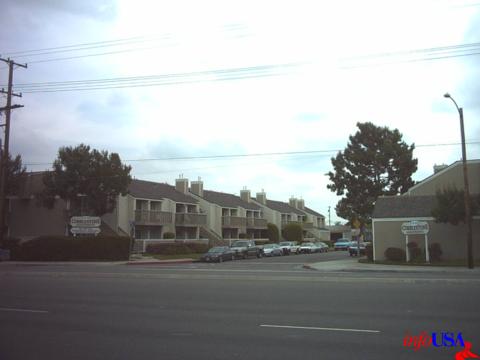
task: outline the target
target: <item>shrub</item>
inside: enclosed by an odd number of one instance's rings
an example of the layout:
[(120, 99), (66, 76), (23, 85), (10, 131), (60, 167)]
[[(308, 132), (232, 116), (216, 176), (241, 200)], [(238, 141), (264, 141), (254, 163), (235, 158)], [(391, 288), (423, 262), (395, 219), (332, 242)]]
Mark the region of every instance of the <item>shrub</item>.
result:
[(19, 260), (33, 261), (61, 261), (84, 260), (127, 260), (129, 257), (130, 243), (130, 237), (98, 236), (73, 237), (63, 236), (40, 236), (24, 243), (20, 247), (18, 257)]
[(285, 226), (282, 232), (283, 237), (288, 241), (292, 241), (301, 242), (303, 241), (303, 230), (301, 224), (291, 223)]
[(187, 245), (191, 252), (196, 253), (203, 253), (207, 252), (209, 248), (208, 244), (200, 243), (188, 243)]
[(367, 257), (368, 261), (373, 262), (373, 245), (371, 244), (367, 244), (365, 248), (365, 253)]
[(438, 243), (433, 243), (429, 246), (429, 250), (430, 258), (432, 261), (440, 261), (443, 253), (441, 249), (441, 245)]
[(404, 250), (399, 248), (391, 247), (389, 248), (387, 248), (385, 252), (385, 256), (387, 259), (388, 260), (397, 262), (404, 261), (405, 261), (405, 255), (406, 255)]
[(174, 243), (170, 244), (151, 244), (147, 245), (146, 252), (151, 254), (172, 255), (178, 255), (196, 253), (205, 253), (209, 248), (207, 244), (193, 243), (186, 244), (182, 243)]
[(163, 239), (175, 239), (176, 236), (175, 233), (171, 232), (165, 232), (163, 235)]
[(407, 245), (408, 250), (410, 255), (410, 261), (412, 262), (416, 262), (423, 261), (424, 257), (421, 248), (419, 248), (417, 243), (413, 242), (409, 242)]
[(268, 238), (270, 243), (278, 243), (279, 241), (279, 231), (278, 227), (275, 224), (269, 223), (267, 225), (267, 238)]
[(0, 249), (5, 249), (10, 251), (10, 259), (13, 260), (17, 260), (19, 256), (20, 246), (20, 239), (16, 238), (8, 237), (4, 237), (2, 242), (0, 242)]

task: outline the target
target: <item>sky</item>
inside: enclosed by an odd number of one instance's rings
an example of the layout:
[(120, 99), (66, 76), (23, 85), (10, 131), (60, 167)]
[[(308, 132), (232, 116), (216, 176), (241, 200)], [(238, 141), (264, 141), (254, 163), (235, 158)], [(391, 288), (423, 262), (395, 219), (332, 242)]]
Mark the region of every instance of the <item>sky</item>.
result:
[[(335, 214), (334, 208), (340, 198), (327, 189), (327, 172), (332, 170), (331, 157), (347, 146), (349, 136), (355, 134), (357, 121), (399, 129), (408, 144), (417, 144), (413, 156), (418, 159), (418, 171), (412, 176), (417, 182), (431, 175), (435, 164), (449, 164), (461, 159), (460, 134), (458, 114), (453, 103), (442, 95), (448, 91), (464, 111), (468, 159), (480, 158), (480, 0), (331, 1), (244, 1), (48, 0), (6, 0), (2, 6), (0, 40), (0, 55), (28, 65), (28, 69), (16, 68), (14, 74), (15, 91), (24, 93), (22, 98), (14, 98), (13, 103), (25, 106), (12, 112), (10, 151), (21, 156), (29, 171), (49, 170), (60, 146), (75, 146), (83, 142), (94, 148), (116, 152), (130, 165), (135, 178), (173, 184), (179, 175), (193, 180), (202, 179), (206, 189), (238, 194), (245, 187), (255, 193), (264, 189), (269, 199), (287, 201), (292, 196), (304, 199), (307, 206), (327, 216), (331, 206), (331, 222), (344, 221)], [(0, 88), (7, 84), (7, 68), (0, 63)], [(259, 154), (271, 155), (197, 159), (209, 156)]]

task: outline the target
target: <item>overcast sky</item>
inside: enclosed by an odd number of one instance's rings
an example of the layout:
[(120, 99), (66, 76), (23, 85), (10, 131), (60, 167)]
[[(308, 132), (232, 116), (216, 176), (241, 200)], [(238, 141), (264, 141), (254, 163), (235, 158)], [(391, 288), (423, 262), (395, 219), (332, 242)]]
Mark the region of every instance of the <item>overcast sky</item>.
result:
[[(135, 178), (172, 183), (180, 173), (192, 180), (202, 177), (206, 189), (237, 193), (245, 186), (254, 193), (264, 188), (269, 199), (288, 201), (289, 196), (304, 197), (306, 205), (327, 216), (328, 206), (332, 206), (332, 223), (339, 219), (333, 210), (339, 198), (327, 189), (328, 179), (325, 175), (332, 168), (330, 158), (347, 144), (348, 136), (356, 132), (356, 123), (368, 121), (400, 130), (406, 142), (418, 145), (459, 143), (460, 139), (458, 114), (453, 104), (442, 96), (447, 90), (464, 109), (466, 138), (471, 142), (480, 142), (480, 4), (477, 0), (329, 1), (245, 1), (47, 0), (6, 0), (0, 13), (0, 55), (30, 65), (15, 70), (14, 81), (24, 98), (13, 100), (26, 106), (13, 112), (11, 134), (11, 151), (21, 155), (30, 170), (43, 170), (49, 168), (60, 146), (86, 143), (93, 147), (119, 153), (123, 160), (154, 159), (178, 157), (333, 150), (321, 153), (193, 160), (130, 161)], [(451, 163), (461, 158), (461, 147), (457, 145), (417, 147), (414, 154), (420, 165), (413, 179), (420, 180), (432, 174), (434, 164)], [(21, 84), (117, 78), (98, 84), (110, 89), (29, 93)], [(146, 80), (119, 83), (118, 78), (169, 74), (168, 84), (148, 87)], [(480, 158), (479, 143), (467, 145), (467, 158)], [(7, 84), (7, 69), (0, 63), (0, 83)], [(249, 68), (243, 72), (218, 72), (235, 68)], [(36, 52), (18, 53), (38, 49), (50, 49)], [(87, 43), (81, 47), (58, 48)], [(214, 70), (211, 74), (190, 74)], [(190, 73), (174, 78), (170, 75)], [(272, 76), (256, 76), (265, 72)]]

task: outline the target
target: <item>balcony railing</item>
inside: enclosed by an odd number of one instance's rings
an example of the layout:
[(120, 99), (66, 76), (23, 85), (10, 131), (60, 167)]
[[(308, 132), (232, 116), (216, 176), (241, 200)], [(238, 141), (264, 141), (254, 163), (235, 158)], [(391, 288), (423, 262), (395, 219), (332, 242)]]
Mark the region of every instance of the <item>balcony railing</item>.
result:
[(267, 226), (267, 221), (266, 219), (258, 218), (247, 218), (246, 226), (249, 228), (266, 228)]
[(245, 227), (246, 225), (246, 220), (248, 220), (244, 217), (228, 216), (223, 216), (222, 219), (222, 227), (232, 228), (236, 228)]
[(178, 225), (186, 225), (199, 226), (206, 225), (207, 223), (207, 218), (206, 214), (194, 213), (176, 213), (175, 216), (175, 224)]
[(135, 210), (135, 221), (137, 225), (160, 225), (171, 224), (173, 220), (172, 213), (168, 212), (151, 210)]
[(282, 227), (286, 226), (288, 224), (296, 224), (301, 225), (303, 229), (312, 229), (313, 227), (313, 223), (311, 222), (292, 221), (290, 221), (292, 220), (282, 220), (281, 225), (282, 223)]

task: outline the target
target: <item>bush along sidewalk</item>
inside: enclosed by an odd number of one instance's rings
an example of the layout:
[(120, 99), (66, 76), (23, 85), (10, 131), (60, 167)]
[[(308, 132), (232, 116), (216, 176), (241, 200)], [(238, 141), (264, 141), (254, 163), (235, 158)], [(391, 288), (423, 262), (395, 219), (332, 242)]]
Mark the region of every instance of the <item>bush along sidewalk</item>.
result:
[(79, 236), (75, 237), (63, 236), (41, 236), (22, 243), (16, 247), (14, 252), (11, 253), (11, 260), (30, 261), (119, 261), (128, 260), (130, 252), (130, 237), (98, 236)]

